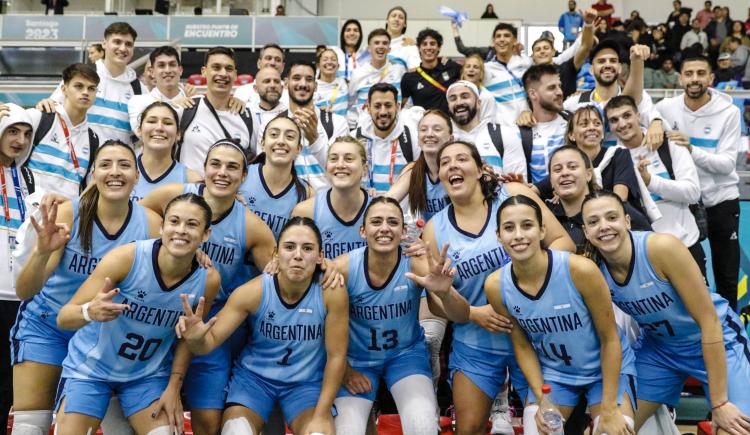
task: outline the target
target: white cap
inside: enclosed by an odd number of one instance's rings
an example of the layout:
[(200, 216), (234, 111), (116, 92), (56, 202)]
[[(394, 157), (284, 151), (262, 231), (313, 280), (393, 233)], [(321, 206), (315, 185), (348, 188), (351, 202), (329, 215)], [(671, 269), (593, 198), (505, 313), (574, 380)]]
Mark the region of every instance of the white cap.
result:
[(455, 82), (449, 86), (446, 92), (446, 96), (450, 94), (452, 89), (453, 89), (460, 86), (464, 86), (468, 88), (477, 96), (479, 96), (479, 90), (475, 84), (469, 81), (465, 80), (460, 80)]

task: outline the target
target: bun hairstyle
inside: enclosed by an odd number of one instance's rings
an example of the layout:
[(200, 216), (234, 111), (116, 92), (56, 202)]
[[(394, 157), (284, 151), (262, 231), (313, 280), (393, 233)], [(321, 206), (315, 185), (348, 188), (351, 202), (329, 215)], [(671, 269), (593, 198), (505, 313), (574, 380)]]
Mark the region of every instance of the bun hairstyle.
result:
[(202, 210), (205, 222), (204, 231), (210, 227), (212, 219), (212, 211), (206, 200), (201, 196), (191, 193), (184, 193), (174, 198), (168, 202), (165, 208), (164, 215), (166, 216), (170, 208), (175, 204), (183, 202), (198, 205)]
[[(292, 161), (291, 170), (291, 174), (297, 196), (297, 201), (301, 202), (307, 199), (307, 184), (298, 177), (294, 161)], [(288, 116), (282, 113), (273, 118), (267, 125), (263, 133), (263, 144), (266, 139), (266, 133), (271, 125), (280, 119), (288, 119), (296, 128), (298, 133), (297, 146), (300, 151), (302, 146), (301, 142), (302, 138), (302, 133), (300, 127)], [(261, 152), (249, 163), (252, 164), (258, 163), (262, 165), (266, 163), (266, 156), (265, 152)]]

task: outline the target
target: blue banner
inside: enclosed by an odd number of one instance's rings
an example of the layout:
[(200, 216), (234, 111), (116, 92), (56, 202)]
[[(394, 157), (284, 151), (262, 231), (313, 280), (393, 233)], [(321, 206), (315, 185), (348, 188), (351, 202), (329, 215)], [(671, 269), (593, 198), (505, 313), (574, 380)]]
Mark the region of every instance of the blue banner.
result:
[(313, 48), (320, 44), (329, 45), (338, 45), (338, 17), (281, 17), (259, 16), (256, 20), (256, 32), (255, 46), (262, 46), (269, 43), (275, 43), (285, 47), (309, 47)]
[(252, 43), (253, 28), (252, 23), (252, 18), (248, 16), (212, 17), (184, 17), (176, 16), (171, 18), (169, 36), (171, 40), (178, 39), (181, 45), (194, 46), (206, 46), (211, 47), (220, 45), (225, 46), (235, 46), (250, 47)]
[(81, 16), (55, 16), (33, 15), (2, 15), (2, 39), (6, 41), (79, 41), (83, 39), (84, 35), (84, 18)]

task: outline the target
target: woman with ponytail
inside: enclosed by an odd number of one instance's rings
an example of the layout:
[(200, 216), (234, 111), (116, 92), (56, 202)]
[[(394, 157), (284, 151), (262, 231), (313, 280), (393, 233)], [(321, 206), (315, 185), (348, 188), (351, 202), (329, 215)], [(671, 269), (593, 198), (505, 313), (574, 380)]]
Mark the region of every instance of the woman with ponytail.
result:
[[(454, 324), (453, 346), (449, 360), (452, 378), (458, 433), (481, 433), (485, 428), (494, 398), (505, 388), (504, 382), (508, 368), (516, 390), (526, 389), (526, 382), (514, 359), (511, 343), (507, 334), (510, 330), (510, 320), (496, 314), (488, 303), (483, 290), (484, 281), (489, 274), (510, 260), (493, 234), (497, 228), (495, 216), (502, 201), (512, 195), (522, 194), (534, 199), (543, 209), (543, 223), (547, 229), (543, 242), (546, 247), (573, 252), (574, 245), (558, 222), (531, 189), (519, 183), (508, 183), (498, 189), (497, 179), (484, 172), (482, 160), (475, 146), (465, 142), (455, 141), (444, 144), (438, 153), (439, 177), (452, 203), (436, 214), (426, 225), (423, 236), (433, 255), (437, 256), (440, 250), (447, 246), (447, 253), (457, 271), (453, 285), (470, 304), (470, 322)], [(446, 318), (446, 313), (440, 310), (438, 304), (433, 304), (434, 313)], [(507, 394), (500, 394), (500, 404), (507, 404)]]
[(294, 162), (301, 150), (301, 131), (292, 119), (284, 115), (280, 115), (268, 123), (263, 134), (261, 145), (262, 152), (249, 164), (247, 176), (239, 187), (239, 193), (249, 209), (266, 222), (276, 239), (285, 224), (289, 219), (295, 206), (313, 195), (314, 191), (310, 186), (298, 177)]
[[(210, 147), (204, 164), (205, 184), (172, 184), (155, 189), (141, 201), (143, 205), (162, 214), (166, 205), (174, 198), (185, 193), (194, 193), (203, 197), (210, 206), (213, 218), (211, 225), (212, 229), (208, 242), (203, 243), (202, 248), (220, 274), (222, 286), (211, 307), (207, 307), (208, 318), (213, 317), (223, 306), (234, 289), (258, 275), (271, 259), (275, 245), (274, 236), (266, 224), (236, 199), (241, 184), (247, 175), (248, 167), (243, 149), (230, 140), (220, 140)], [(225, 403), (225, 388), (229, 380), (231, 361), (240, 351), (246, 332), (241, 327), (227, 342), (210, 354), (193, 358), (183, 389), (187, 404), (192, 410), (193, 424), (198, 433), (219, 433), (222, 413)], [(250, 259), (256, 269), (251, 268)]]
[(91, 185), (78, 199), (48, 208), (43, 204), (40, 208), (43, 217), (39, 223), (32, 216), (32, 223), (37, 234), (35, 249), (17, 278), (16, 289), (19, 298), (24, 300), (18, 312), (16, 323), (11, 332), (14, 385), (14, 432), (23, 433), (39, 430), (44, 434), (49, 431), (56, 392), (64, 360), (68, 352), (68, 343), (74, 331), (63, 331), (57, 327), (57, 314), (94, 270), (97, 264), (106, 253), (121, 245), (158, 236), (161, 223), (159, 215), (130, 201), (131, 192), (138, 178), (135, 154), (129, 146), (119, 141), (107, 141), (99, 147), (94, 160)]
[(137, 166), (139, 178), (131, 194), (131, 200), (136, 201), (141, 200), (150, 192), (159, 186), (174, 183), (198, 182), (201, 176), (174, 159), (175, 144), (179, 138), (178, 126), (179, 122), (178, 114), (171, 105), (162, 101), (156, 101), (145, 108), (139, 118), (139, 126), (135, 133), (141, 140), (143, 147), (142, 154), (137, 157)]

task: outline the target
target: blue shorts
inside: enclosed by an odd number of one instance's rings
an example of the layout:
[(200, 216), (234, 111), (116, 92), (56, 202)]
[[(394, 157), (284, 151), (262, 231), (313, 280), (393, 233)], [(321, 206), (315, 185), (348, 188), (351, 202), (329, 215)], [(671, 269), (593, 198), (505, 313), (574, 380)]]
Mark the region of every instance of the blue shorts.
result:
[[(196, 356), (192, 359), (183, 384), (183, 391), (186, 407), (193, 409), (224, 409), (226, 397), (226, 391), (229, 381), (233, 362), (239, 354), (247, 339), (247, 324), (243, 322), (231, 336), (220, 346), (209, 354)], [(212, 306), (210, 318), (222, 308), (223, 304)]]
[[(707, 374), (702, 352), (698, 346), (695, 351), (690, 353), (678, 350), (672, 350), (642, 339), (639, 347), (635, 347), (639, 399), (673, 406), (677, 406), (684, 383), (688, 376), (692, 376), (703, 384), (706, 397), (709, 398)], [(748, 346), (748, 337), (733, 312), (724, 321), (724, 337), (727, 366), (728, 399), (746, 415), (750, 415), (750, 353)]]
[(60, 330), (55, 326), (56, 320), (56, 313), (41, 312), (45, 317), (40, 317), (27, 308), (32, 300), (27, 300), (20, 305), (15, 324), (11, 330), (11, 360), (13, 365), (28, 361), (52, 365), (61, 366), (68, 352), (68, 343), (75, 331)]
[(250, 409), (261, 417), (267, 423), (270, 413), (278, 402), (286, 422), (290, 425), (305, 409), (316, 407), (322, 386), (322, 381), (308, 381), (295, 384), (287, 384), (261, 377), (240, 365), (235, 365), (229, 385), (226, 406), (240, 405)]
[(432, 383), (432, 373), (429, 361), (429, 357), (423, 340), (419, 340), (414, 345), (389, 359), (382, 364), (369, 367), (352, 364), (352, 367), (366, 376), (372, 384), (372, 388), (370, 392), (356, 395), (352, 394), (343, 386), (336, 397), (356, 397), (374, 401), (376, 397), (381, 376), (384, 379), (389, 390), (395, 383), (404, 378), (413, 375), (425, 375)]
[[(545, 380), (545, 384), (551, 385), (551, 395), (553, 403), (560, 406), (575, 407), (579, 402), (580, 396), (585, 395), (589, 406), (600, 404), (602, 400), (602, 395), (603, 383), (601, 380), (587, 385), (571, 385), (555, 381)], [(636, 376), (628, 374), (621, 374), (619, 380), (619, 384), (617, 396), (617, 401), (618, 405), (622, 403), (624, 392), (628, 393), (631, 404), (633, 410), (637, 409), (636, 405), (638, 397), (637, 393)], [(529, 394), (527, 398), (528, 403), (536, 403), (536, 399), (534, 394)]]
[(504, 384), (507, 377), (507, 372), (510, 371), (510, 378), (513, 386), (521, 397), (526, 397), (528, 389), (528, 384), (519, 367), (513, 354), (500, 355), (487, 352), (469, 347), (460, 342), (454, 341), (449, 358), (450, 377), (451, 381), (457, 372), (461, 372), (468, 378), (491, 399), (493, 400)]
[(169, 376), (154, 376), (127, 382), (110, 382), (94, 380), (71, 378), (62, 378), (58, 390), (58, 397), (55, 408), (58, 409), (65, 398), (65, 412), (83, 414), (99, 419), (103, 419), (113, 394), (117, 397), (122, 407), (124, 415), (128, 417), (146, 408), (161, 397), (168, 384)]

